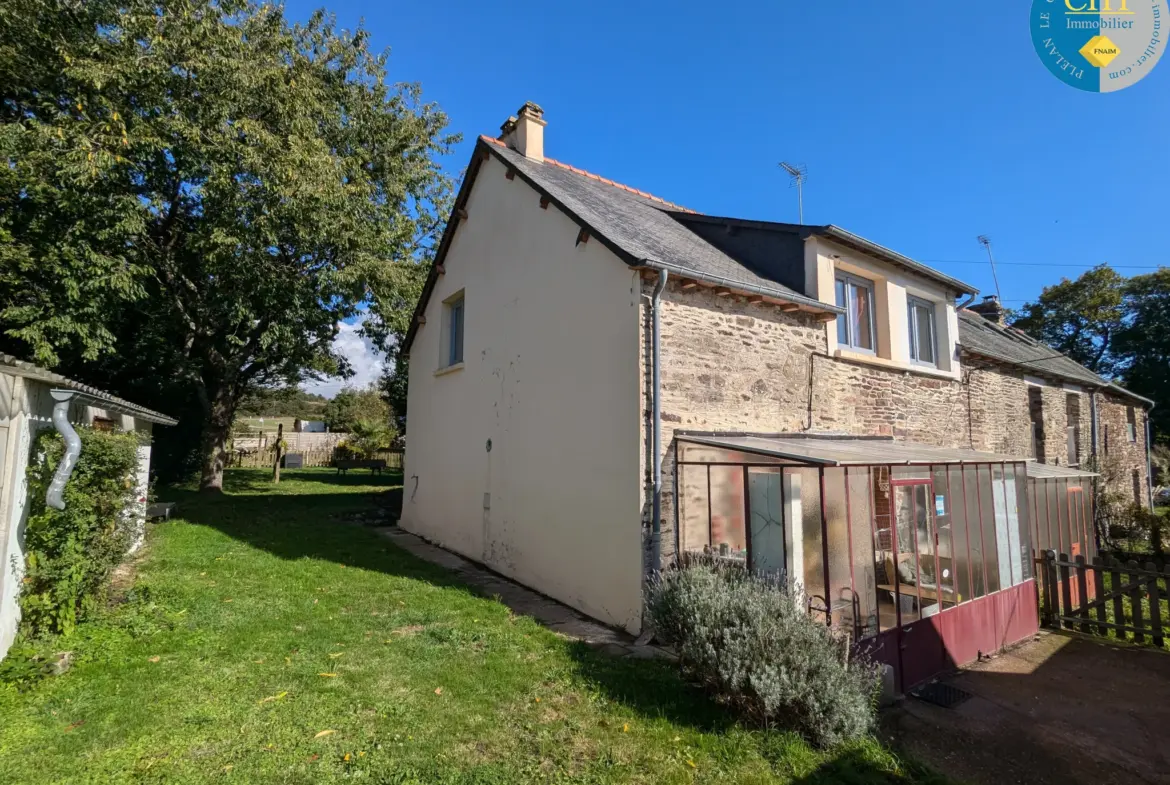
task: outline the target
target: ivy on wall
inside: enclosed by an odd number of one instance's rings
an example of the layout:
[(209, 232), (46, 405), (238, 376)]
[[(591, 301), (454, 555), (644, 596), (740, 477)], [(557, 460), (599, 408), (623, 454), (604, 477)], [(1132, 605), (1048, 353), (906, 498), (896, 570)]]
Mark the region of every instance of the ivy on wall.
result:
[(45, 494), (64, 452), (63, 438), (53, 430), (40, 431), (34, 442), (33, 461), (28, 470), (30, 512), (24, 537), (26, 561), (20, 596), (22, 632), (30, 636), (71, 632), (83, 616), (102, 601), (111, 571), (123, 560), (133, 536), (132, 523), (136, 494), (137, 449), (143, 437), (137, 434), (77, 428), (83, 446), (78, 461), (64, 492), (65, 510), (56, 510), (45, 505)]

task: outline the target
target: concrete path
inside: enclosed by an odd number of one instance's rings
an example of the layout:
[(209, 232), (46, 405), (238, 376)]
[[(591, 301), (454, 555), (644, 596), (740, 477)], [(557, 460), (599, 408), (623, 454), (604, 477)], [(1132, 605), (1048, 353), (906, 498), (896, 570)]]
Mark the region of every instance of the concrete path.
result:
[(887, 726), (909, 752), (960, 782), (984, 784), (1023, 783), (1027, 785), (1130, 785), (1136, 783), (1170, 783), (1170, 654), (1087, 636), (1043, 632), (1029, 643), (965, 669), (945, 680), (975, 696), (951, 710), (908, 698), (885, 716)]
[(630, 635), (603, 625), (554, 600), (492, 572), (484, 567), (428, 542), (417, 536), (394, 526), (375, 528), (378, 533), (392, 541), (395, 545), (421, 559), (451, 571), (462, 582), (476, 589), (487, 597), (497, 597), (515, 613), (531, 617), (544, 626), (564, 637), (584, 642), (614, 656), (625, 656), (639, 658), (674, 657), (666, 648), (650, 645), (638, 645)]

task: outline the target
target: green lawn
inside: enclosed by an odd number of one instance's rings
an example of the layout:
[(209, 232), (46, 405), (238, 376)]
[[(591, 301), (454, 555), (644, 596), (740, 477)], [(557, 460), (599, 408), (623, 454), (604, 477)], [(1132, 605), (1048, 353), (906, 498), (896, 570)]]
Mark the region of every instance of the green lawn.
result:
[(229, 471), (226, 496), (208, 499), (183, 490), (162, 491), (159, 496), (180, 501), (181, 518), (154, 527), (127, 601), (52, 648), (75, 652), (75, 667), (23, 691), (0, 684), (0, 780), (6, 783), (315, 783), (351, 780), (378, 783), (644, 782), (829, 783), (939, 782), (872, 741), (823, 755), (789, 733), (745, 728), (678, 677), (669, 663), (612, 659), (557, 636), (493, 600), (474, 595), (442, 570), (414, 559), (368, 528), (345, 524), (344, 517), (369, 506), (377, 493), (395, 492), (401, 478), (352, 473), (339, 479), (331, 470), (286, 471), (279, 487), (268, 484), (266, 469)]

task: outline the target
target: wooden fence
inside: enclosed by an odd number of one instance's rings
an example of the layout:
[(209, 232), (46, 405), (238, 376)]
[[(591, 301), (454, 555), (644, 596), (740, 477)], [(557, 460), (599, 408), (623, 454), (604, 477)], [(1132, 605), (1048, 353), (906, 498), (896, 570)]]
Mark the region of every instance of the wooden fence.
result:
[[(251, 451), (235, 451), (228, 454), (227, 467), (259, 468), (272, 467), (275, 457), (274, 447)], [(290, 449), (286, 454), (297, 454), (302, 456), (304, 468), (332, 466), (335, 455), (335, 449), (299, 450)], [(403, 464), (403, 450), (389, 450), (374, 453), (370, 458), (385, 460), (389, 470), (401, 469)]]
[(1080, 555), (1073, 558), (1048, 550), (1037, 560), (1041, 581), (1040, 611), (1042, 625), (1052, 628), (1063, 628), (1140, 643), (1150, 642), (1159, 647), (1164, 647), (1170, 622), (1167, 599), (1170, 594), (1170, 569), (1161, 572), (1152, 562), (1141, 566), (1134, 560), (1123, 563), (1117, 559), (1096, 557), (1089, 563)]

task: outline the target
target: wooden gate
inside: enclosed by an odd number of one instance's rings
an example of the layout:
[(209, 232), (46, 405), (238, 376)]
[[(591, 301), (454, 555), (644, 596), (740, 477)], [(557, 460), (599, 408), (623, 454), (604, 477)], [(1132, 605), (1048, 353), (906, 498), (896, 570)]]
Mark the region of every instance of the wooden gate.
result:
[(1090, 565), (1081, 554), (1074, 557), (1048, 550), (1036, 561), (1040, 569), (1041, 585), (1040, 609), (1042, 625), (1054, 629), (1064, 628), (1086, 633), (1143, 643), (1148, 640), (1158, 647), (1165, 646), (1164, 625), (1170, 622), (1167, 603), (1170, 569), (1160, 573), (1152, 562), (1141, 568), (1135, 560), (1123, 563), (1115, 559), (1095, 557)]

